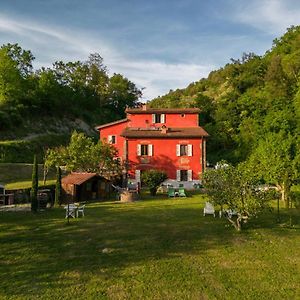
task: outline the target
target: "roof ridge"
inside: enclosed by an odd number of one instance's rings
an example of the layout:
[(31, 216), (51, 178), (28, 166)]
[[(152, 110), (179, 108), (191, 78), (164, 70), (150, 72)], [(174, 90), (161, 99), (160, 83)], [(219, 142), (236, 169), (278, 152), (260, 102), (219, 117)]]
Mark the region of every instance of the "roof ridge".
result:
[(107, 127), (113, 125), (118, 124), (120, 123), (129, 121), (128, 118), (123, 118), (125, 119), (122, 119), (115, 121), (104, 124), (94, 127), (96, 129), (94, 130), (99, 130), (99, 129)]

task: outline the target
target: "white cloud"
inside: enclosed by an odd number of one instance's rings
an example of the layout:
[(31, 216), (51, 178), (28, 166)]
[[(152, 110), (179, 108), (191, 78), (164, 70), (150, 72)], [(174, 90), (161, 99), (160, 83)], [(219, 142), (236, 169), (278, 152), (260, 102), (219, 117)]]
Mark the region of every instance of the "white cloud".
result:
[(254, 0), (242, 5), (236, 6), (234, 12), (234, 17), (238, 22), (246, 24), (272, 35), (278, 35), (284, 33), (286, 29), (292, 25), (298, 25), (300, 18), (300, 5), (296, 1), (284, 0)]
[(141, 88), (145, 88), (143, 100), (146, 100), (154, 98), (167, 92), (171, 89), (183, 88), (191, 82), (198, 80), (202, 77), (206, 76), (213, 68), (211, 65), (203, 66), (195, 64), (172, 64), (157, 60), (137, 60), (129, 59), (120, 51), (106, 41), (96, 38), (89, 33), (77, 29), (61, 28), (30, 21), (24, 19), (8, 17), (0, 13), (0, 32), (4, 33), (6, 38), (9, 37), (9, 41), (3, 39), (5, 36), (0, 37), (0, 43), (17, 42), (26, 49), (30, 49), (37, 58), (35, 64), (37, 68), (44, 66), (50, 66), (55, 60), (63, 60), (70, 61), (87, 59), (89, 53), (98, 52), (103, 56), (104, 61), (111, 73), (121, 73), (127, 77)]
[(213, 68), (213, 66), (203, 66), (195, 64), (169, 64), (158, 61), (125, 61), (125, 62), (115, 65), (113, 69), (118, 69), (118, 72), (125, 74), (131, 80), (138, 83), (140, 87), (146, 87), (143, 99), (148, 100), (163, 94), (167, 92), (171, 89), (184, 88), (190, 83), (208, 75), (208, 74)]

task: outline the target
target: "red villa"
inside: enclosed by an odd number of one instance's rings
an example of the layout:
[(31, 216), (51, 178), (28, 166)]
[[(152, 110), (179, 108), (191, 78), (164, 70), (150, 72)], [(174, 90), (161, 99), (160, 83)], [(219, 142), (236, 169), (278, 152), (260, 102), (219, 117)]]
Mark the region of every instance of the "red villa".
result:
[(140, 108), (126, 109), (126, 118), (121, 120), (106, 124), (96, 127), (100, 134), (100, 138), (114, 145), (118, 151), (119, 155), (119, 159), (123, 162), (127, 169), (126, 171), (131, 181), (140, 182), (141, 172), (148, 169), (155, 169), (164, 170), (169, 178), (167, 182), (175, 186), (179, 183), (184, 183), (185, 188), (192, 188), (194, 183), (200, 183), (199, 178), (205, 169), (206, 161), (206, 139), (208, 134), (203, 128), (199, 126), (199, 109), (195, 108), (179, 109), (164, 109), (148, 108), (145, 104)]

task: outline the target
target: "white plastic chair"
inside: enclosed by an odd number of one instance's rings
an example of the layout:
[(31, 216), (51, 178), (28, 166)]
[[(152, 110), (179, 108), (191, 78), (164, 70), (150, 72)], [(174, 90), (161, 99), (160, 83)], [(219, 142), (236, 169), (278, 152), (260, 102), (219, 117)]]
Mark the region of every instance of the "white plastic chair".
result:
[(73, 204), (69, 204), (69, 208), (67, 204), (64, 208), (66, 209), (66, 217), (64, 218), (71, 218), (69, 217), (76, 218), (77, 214), (77, 206)]
[(84, 218), (84, 211), (85, 205), (81, 205), (83, 206), (78, 207), (76, 214), (77, 212), (77, 218), (79, 215), (80, 212)]
[(215, 218), (215, 210), (213, 206), (210, 202), (206, 202), (203, 212), (203, 216), (207, 215), (205, 214), (210, 214), (214, 216)]

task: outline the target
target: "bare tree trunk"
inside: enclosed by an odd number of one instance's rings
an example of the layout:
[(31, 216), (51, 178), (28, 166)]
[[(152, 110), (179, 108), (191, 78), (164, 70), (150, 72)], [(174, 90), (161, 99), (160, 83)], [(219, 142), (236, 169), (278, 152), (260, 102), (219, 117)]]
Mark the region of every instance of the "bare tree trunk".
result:
[(289, 208), (289, 201), (290, 187), (288, 179), (284, 180), (284, 181), (282, 185), (281, 194), (281, 198), (282, 200), (285, 204), (285, 208)]
[(43, 173), (43, 185), (46, 185), (46, 182), (48, 173), (48, 169), (47, 166), (46, 168), (44, 164)]
[(229, 218), (227, 218), (229, 222), (233, 225), (235, 229), (239, 232), (241, 231), (241, 223), (238, 217), (236, 221), (235, 221), (228, 217)]

